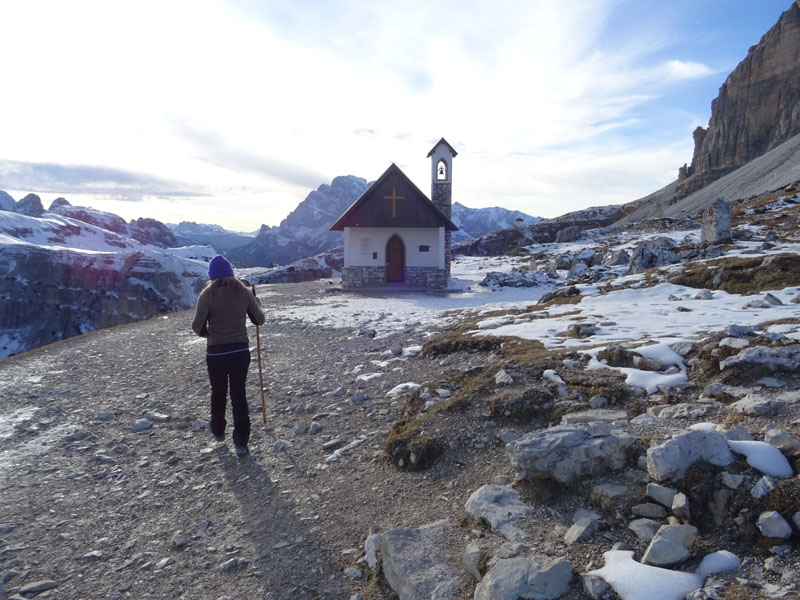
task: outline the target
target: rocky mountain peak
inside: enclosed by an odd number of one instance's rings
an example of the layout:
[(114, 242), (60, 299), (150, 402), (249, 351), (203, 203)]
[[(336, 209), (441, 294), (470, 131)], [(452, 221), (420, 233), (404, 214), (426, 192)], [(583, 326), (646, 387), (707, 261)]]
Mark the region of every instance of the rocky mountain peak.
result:
[(16, 204), (15, 212), (28, 216), (39, 217), (45, 212), (39, 196), (31, 193), (27, 195)]
[(4, 210), (6, 211), (13, 212), (16, 204), (16, 201), (7, 192), (0, 190), (0, 210)]
[(56, 209), (63, 207), (67, 207), (72, 206), (71, 203), (64, 198), (63, 197), (59, 197), (52, 202), (48, 210), (49, 212), (53, 212)]
[(133, 219), (129, 224), (129, 234), (131, 238), (136, 240), (143, 244), (157, 246), (165, 248), (176, 247), (180, 245), (171, 230), (163, 223), (157, 220), (150, 218)]
[(796, 0), (782, 15), (776, 25), (765, 34), (758, 44), (750, 48), (746, 58), (731, 73), (721, 87), (717, 98), (712, 101), (712, 114), (707, 128), (698, 127), (694, 134), (695, 148), (691, 166), (682, 170), (682, 179), (687, 178), (680, 190), (685, 194), (701, 188), (724, 175), (775, 148), (800, 132), (800, 74), (796, 68), (800, 59), (800, 0)]

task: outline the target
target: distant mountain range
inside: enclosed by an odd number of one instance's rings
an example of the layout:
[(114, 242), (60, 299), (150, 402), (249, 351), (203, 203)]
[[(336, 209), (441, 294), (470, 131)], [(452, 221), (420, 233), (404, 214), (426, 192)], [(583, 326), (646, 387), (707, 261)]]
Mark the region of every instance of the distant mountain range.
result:
[[(249, 244), (230, 250), (230, 258), (238, 266), (244, 267), (280, 265), (318, 254), (342, 245), (343, 241), (342, 233), (329, 231), (330, 227), (339, 216), (366, 191), (369, 185), (366, 179), (349, 175), (334, 178), (330, 185), (324, 184), (312, 192), (275, 228), (263, 225), (257, 236)], [(453, 236), (454, 242), (481, 236), (490, 232), (511, 227), (519, 220), (527, 226), (541, 220), (519, 211), (513, 211), (498, 207), (471, 209), (455, 201), (452, 211), (452, 220), (460, 228)]]

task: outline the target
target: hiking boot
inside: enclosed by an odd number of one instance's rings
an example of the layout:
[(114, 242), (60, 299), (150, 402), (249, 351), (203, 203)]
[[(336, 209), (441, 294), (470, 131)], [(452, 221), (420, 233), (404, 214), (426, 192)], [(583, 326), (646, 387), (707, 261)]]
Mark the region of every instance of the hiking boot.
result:
[(225, 436), (223, 435), (218, 435), (214, 434), (214, 438), (216, 442), (220, 443), (225, 441)]
[(243, 456), (248, 455), (249, 451), (247, 446), (238, 446), (238, 444), (235, 448), (235, 454), (238, 456)]

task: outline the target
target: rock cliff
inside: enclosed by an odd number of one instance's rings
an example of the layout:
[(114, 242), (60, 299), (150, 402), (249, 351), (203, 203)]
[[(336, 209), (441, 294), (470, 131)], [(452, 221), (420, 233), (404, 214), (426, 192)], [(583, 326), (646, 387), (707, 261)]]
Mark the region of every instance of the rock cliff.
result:
[(750, 48), (747, 56), (732, 72), (721, 87), (718, 96), (712, 103), (712, 114), (707, 128), (698, 128), (694, 133), (695, 148), (691, 166), (683, 172), (687, 177), (679, 187), (679, 193), (685, 195), (703, 187), (722, 176), (775, 148), (800, 132), (800, 15), (800, 0), (796, 0), (758, 44)]

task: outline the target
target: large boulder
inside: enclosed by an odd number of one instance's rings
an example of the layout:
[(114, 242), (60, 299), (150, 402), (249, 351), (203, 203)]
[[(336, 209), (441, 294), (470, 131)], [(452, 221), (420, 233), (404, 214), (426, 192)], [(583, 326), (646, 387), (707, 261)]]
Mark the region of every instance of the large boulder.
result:
[(573, 575), (571, 562), (563, 558), (553, 558), (541, 556), (527, 558), (514, 558), (500, 560), (484, 577), (475, 589), (474, 600), (554, 600), (561, 597), (568, 591)]
[(699, 462), (707, 462), (717, 466), (728, 466), (733, 462), (733, 458), (725, 438), (721, 434), (714, 431), (692, 431), (678, 435), (659, 445), (647, 449), (647, 466), (650, 477), (656, 481), (677, 480), (682, 479), (691, 466)]
[(466, 597), (472, 584), (461, 563), (461, 552), (463, 548), (463, 530), (447, 522), (443, 522), (416, 529), (397, 529), (383, 533), (380, 546), (383, 573), (388, 583), (401, 600), (456, 600)]
[(701, 234), (701, 243), (705, 246), (726, 243), (732, 241), (731, 228), (731, 212), (730, 207), (723, 199), (717, 199), (704, 211), (703, 216)]
[(588, 423), (555, 427), (530, 433), (508, 444), (506, 448), (518, 480), (527, 479), (552, 479), (565, 483), (611, 470), (618, 470), (624, 467), (627, 462), (629, 449), (639, 441), (636, 437), (620, 430), (607, 431), (608, 428), (598, 428), (605, 435), (592, 435), (596, 430)]
[(679, 262), (679, 258), (673, 250), (677, 245), (675, 241), (666, 237), (659, 237), (647, 240), (636, 246), (632, 252), (628, 269), (628, 273), (638, 273), (646, 270), (652, 268), (664, 266)]

